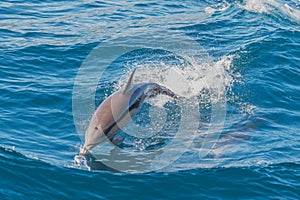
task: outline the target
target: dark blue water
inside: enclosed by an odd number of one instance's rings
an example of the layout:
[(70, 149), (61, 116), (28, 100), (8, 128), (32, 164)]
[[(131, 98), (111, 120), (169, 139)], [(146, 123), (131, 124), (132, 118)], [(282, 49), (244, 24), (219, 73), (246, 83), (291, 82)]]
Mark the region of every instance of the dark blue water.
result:
[[(300, 67), (300, 3), (296, 0), (286, 2), (278, 0), (250, 1), (147, 1), (137, 2), (128, 0), (123, 2), (107, 1), (13, 1), (5, 0), (0, 2), (0, 134), (0, 191), (1, 199), (86, 199), (90, 198), (105, 199), (131, 198), (136, 199), (170, 198), (175, 199), (238, 199), (299, 199), (300, 195)], [(196, 118), (187, 114), (187, 120), (191, 125), (184, 128), (185, 136), (196, 131), (190, 127), (196, 127), (197, 139), (181, 157), (166, 167), (148, 172), (132, 173), (92, 169), (84, 165), (78, 165), (73, 161), (82, 144), (83, 130), (89, 118), (88, 114), (113, 91), (124, 83), (122, 76), (128, 75), (134, 67), (139, 71), (136, 81), (146, 80), (153, 74), (163, 74), (166, 69), (172, 68), (183, 74), (183, 79), (176, 78), (172, 84), (177, 92), (185, 94), (180, 88), (182, 81), (187, 79), (199, 101), (197, 111), (202, 114)], [(163, 131), (149, 139), (141, 139), (128, 135), (124, 142), (126, 151), (148, 152), (165, 147), (180, 130), (179, 121), (184, 119), (184, 112), (176, 116), (180, 109), (176, 102), (170, 101), (157, 107), (157, 112), (150, 113), (154, 119), (163, 117), (160, 109), (166, 109), (168, 114), (167, 122), (163, 124)], [(225, 114), (222, 128), (214, 131), (220, 133), (206, 156), (199, 156), (198, 151), (202, 146), (197, 141), (205, 141), (208, 128), (215, 124), (212, 110), (221, 100), (227, 107), (221, 107)], [(89, 65), (95, 65), (95, 70), (85, 76), (85, 81), (94, 80), (92, 90), (78, 94), (80, 70)], [(148, 115), (154, 102), (147, 102), (133, 121), (151, 125)], [(175, 77), (170, 74), (160, 78), (162, 82), (166, 81)], [(159, 44), (156, 51), (148, 47), (155, 43)], [(197, 77), (202, 77), (205, 83), (201, 85)], [(200, 46), (198, 50), (193, 48), (194, 42)], [(101, 66), (101, 62), (108, 62), (107, 66)], [(102, 50), (93, 56), (95, 49)], [(176, 48), (182, 53), (179, 57)], [(165, 43), (171, 47), (166, 50)], [(168, 162), (162, 158), (159, 162)], [(123, 156), (123, 163), (128, 158)]]

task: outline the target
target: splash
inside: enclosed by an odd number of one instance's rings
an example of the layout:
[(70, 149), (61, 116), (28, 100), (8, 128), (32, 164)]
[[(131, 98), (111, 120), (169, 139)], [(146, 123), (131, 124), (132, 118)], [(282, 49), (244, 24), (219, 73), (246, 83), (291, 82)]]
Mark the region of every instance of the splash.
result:
[[(109, 86), (113, 88), (110, 93), (122, 89), (127, 82), (132, 70), (137, 69), (133, 80), (135, 84), (146, 82), (155, 82), (168, 88), (185, 99), (178, 103), (165, 95), (160, 95), (145, 101), (146, 106), (142, 107), (141, 109), (131, 122), (125, 126), (119, 134), (126, 134), (122, 149), (115, 150), (113, 146), (108, 143), (104, 143), (93, 149), (93, 153), (97, 159), (112, 168), (121, 168), (121, 171), (129, 172), (125, 166), (124, 170), (118, 163), (127, 159), (131, 161), (136, 159), (140, 161), (144, 159), (145, 162), (150, 160), (154, 162), (148, 165), (143, 163), (142, 167), (137, 163), (133, 162), (128, 168), (139, 166), (132, 171), (146, 171), (159, 168), (164, 169), (164, 163), (173, 157), (183, 154), (182, 158), (178, 161), (174, 162), (166, 169), (169, 171), (177, 170), (188, 163), (190, 168), (213, 166), (218, 164), (204, 157), (219, 155), (223, 153), (219, 148), (215, 148), (214, 145), (221, 133), (226, 113), (226, 102), (236, 98), (231, 96), (230, 92), (236, 83), (242, 83), (242, 75), (234, 70), (233, 60), (239, 58), (234, 55), (227, 55), (214, 62), (210, 59), (201, 60), (201, 63), (196, 57), (184, 55), (179, 58), (175, 56), (166, 61), (156, 58), (151, 61), (137, 60), (131, 61), (125, 64), (126, 72), (114, 85)], [(86, 161), (81, 156), (74, 157), (75, 168), (81, 168), (89, 170)], [(251, 113), (254, 108), (246, 103), (236, 101), (236, 105), (248, 113)], [(141, 155), (151, 153), (158, 150), (167, 153), (149, 158), (137, 158)], [(189, 111), (184, 113), (185, 106), (190, 107)], [(196, 142), (191, 146), (189, 141)], [(191, 155), (187, 156), (184, 152)]]
[(73, 168), (84, 170), (90, 171), (91, 170), (87, 163), (87, 161), (85, 157), (80, 155), (75, 155), (74, 158), (74, 160), (72, 164), (66, 167)]
[[(177, 94), (186, 98), (198, 97), (202, 95), (204, 90), (208, 90), (211, 91), (210, 95), (211, 101), (215, 103), (224, 98), (228, 90), (232, 88), (233, 84), (236, 80), (237, 75), (231, 70), (232, 61), (234, 57), (233, 54), (222, 58), (218, 61), (214, 63), (209, 61), (200, 64), (193, 58), (189, 57), (185, 57), (186, 63), (179, 65), (169, 65), (163, 62), (157, 63), (149, 63), (141, 65), (140, 63), (136, 63), (132, 66), (127, 66), (131, 68), (137, 68), (134, 79), (134, 83), (154, 82), (169, 88)], [(153, 100), (149, 100), (153, 105), (161, 107), (166, 103), (171, 100), (169, 97), (159, 96), (160, 97)], [(126, 83), (130, 75), (131, 71), (128, 71), (120, 80), (117, 84), (114, 85), (114, 91), (120, 90)]]
[(246, 4), (240, 7), (242, 8), (249, 11), (260, 13), (267, 13), (271, 11), (272, 9), (271, 5), (277, 5), (276, 1), (272, 0), (246, 0), (245, 3)]
[[(179, 165), (183, 166), (194, 161), (189, 168), (196, 168), (205, 156), (210, 155), (210, 151), (214, 151), (214, 145), (220, 137), (226, 117), (228, 92), (232, 90), (234, 83), (241, 79), (241, 75), (235, 73), (233, 65), (234, 55), (225, 56), (214, 62), (204, 48), (194, 41), (184, 35), (171, 34), (166, 37), (156, 33), (155, 35), (150, 35), (112, 40), (102, 44), (94, 50), (84, 63), (78, 76), (78, 87), (74, 91), (86, 91), (86, 88), (95, 88), (94, 81), (99, 81), (99, 74), (95, 73), (92, 81), (82, 87), (82, 81), (91, 80), (91, 71), (95, 70), (96, 61), (102, 61), (98, 64), (105, 67), (101, 70), (101, 75), (108, 69), (110, 80), (104, 79), (107, 83), (108, 89), (100, 88), (105, 97), (125, 86), (134, 67), (136, 72), (133, 80), (135, 84), (146, 82), (155, 82), (168, 88), (183, 98), (177, 100), (161, 95), (146, 100), (137, 114), (118, 134), (126, 136), (121, 146), (114, 146), (108, 143), (103, 143), (94, 148), (92, 153), (97, 163), (118, 171), (131, 172), (145, 172), (163, 170), (170, 165), (171, 170), (177, 170)], [(94, 101), (89, 100), (83, 105), (89, 105), (83, 111), (82, 103), (74, 102), (73, 112), (78, 114), (77, 121), (82, 122), (87, 117), (81, 117), (83, 112), (94, 110)], [(197, 148), (192, 147), (194, 139), (198, 139)], [(198, 157), (185, 156), (192, 153)], [(128, 41), (131, 41), (130, 46), (126, 48)], [(106, 55), (104, 59), (100, 59), (102, 55)], [(110, 48), (113, 54), (108, 54)], [(80, 126), (80, 132), (85, 132)], [(77, 92), (73, 94), (82, 94), (82, 92)], [(81, 161), (76, 162), (81, 166)], [(95, 96), (93, 92), (89, 95)], [(77, 97), (72, 99), (81, 99)]]
[[(298, 3), (294, 3), (293, 6), (287, 3), (281, 4), (283, 3), (273, 0), (247, 0), (244, 2), (245, 4), (240, 6), (241, 8), (252, 12), (261, 13), (261, 14), (264, 13), (269, 14), (275, 11), (276, 10), (280, 11), (283, 14), (295, 20), (299, 23), (300, 21), (300, 12), (299, 5)], [(293, 1), (292, 1), (288, 3), (293, 3)]]
[(233, 5), (238, 7), (244, 10), (261, 14), (269, 14), (276, 13), (282, 16), (283, 18), (288, 19), (292, 19), (298, 23), (300, 23), (300, 6), (299, 1), (293, 0), (286, 3), (285, 1), (267, 0), (246, 0), (239, 2), (235, 1), (232, 3), (225, 1), (205, 7), (204, 12), (209, 16), (214, 14), (217, 12), (222, 12), (226, 11), (229, 7)]

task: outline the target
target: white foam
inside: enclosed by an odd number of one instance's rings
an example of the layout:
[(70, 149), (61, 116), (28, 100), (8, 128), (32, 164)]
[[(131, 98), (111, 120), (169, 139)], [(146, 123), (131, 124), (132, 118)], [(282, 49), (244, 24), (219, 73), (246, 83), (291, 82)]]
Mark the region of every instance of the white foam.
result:
[(211, 15), (215, 13), (215, 9), (211, 7), (206, 7), (204, 10), (206, 14)]
[(261, 13), (267, 13), (272, 10), (271, 9), (269, 5), (272, 4), (277, 3), (273, 0), (246, 0), (244, 6), (241, 6), (243, 9), (254, 12)]
[(298, 22), (300, 22), (300, 10), (295, 6), (296, 7), (292, 7), (288, 4), (287, 3), (283, 4), (276, 2), (278, 1), (272, 0), (247, 0), (244, 2), (245, 4), (246, 5), (242, 5), (241, 8), (252, 12), (261, 13), (270, 13), (275, 9), (280, 11), (284, 14), (294, 19)]
[[(196, 62), (193, 58), (186, 58), (190, 64), (181, 66), (169, 66), (164, 63), (158, 63), (146, 64), (142, 66), (140, 64), (137, 68), (136, 73), (134, 79), (134, 83), (150, 82), (154, 82), (162, 85), (170, 89), (179, 95), (188, 98), (195, 97), (200, 95), (202, 91), (206, 89), (210, 91), (210, 98), (214, 96), (213, 101), (217, 101), (225, 96), (227, 90), (226, 87), (231, 87), (234, 80), (232, 75), (230, 72), (230, 66), (234, 56), (231, 55), (224, 57), (215, 63), (208, 62), (200, 64)], [(154, 101), (149, 101), (157, 106), (162, 107), (170, 98), (161, 95), (158, 100), (156, 97)], [(130, 74), (130, 70), (125, 76), (120, 79), (119, 83), (115, 85), (115, 90), (120, 89), (126, 82)]]
[(223, 11), (227, 10), (230, 6), (230, 4), (229, 3), (225, 1), (225, 2), (220, 3), (209, 6), (204, 9), (204, 10), (207, 15), (211, 15), (215, 13), (217, 11)]
[(281, 8), (283, 12), (284, 12), (299, 22), (300, 22), (300, 9), (294, 8), (293, 8), (289, 5), (288, 4), (284, 4), (283, 8), (282, 6)]

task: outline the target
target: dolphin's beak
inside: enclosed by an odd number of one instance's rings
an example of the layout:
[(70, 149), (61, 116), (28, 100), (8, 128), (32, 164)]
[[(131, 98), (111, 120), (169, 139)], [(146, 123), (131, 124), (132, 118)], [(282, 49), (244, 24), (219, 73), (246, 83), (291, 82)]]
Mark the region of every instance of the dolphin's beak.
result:
[(88, 151), (88, 150), (85, 146), (81, 148), (80, 149), (80, 153), (78, 153), (82, 156), (86, 155)]

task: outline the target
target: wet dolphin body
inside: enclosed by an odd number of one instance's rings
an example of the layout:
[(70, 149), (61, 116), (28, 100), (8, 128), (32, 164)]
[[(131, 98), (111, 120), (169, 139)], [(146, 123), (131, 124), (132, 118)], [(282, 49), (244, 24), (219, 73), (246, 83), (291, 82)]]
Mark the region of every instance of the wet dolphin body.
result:
[(143, 83), (134, 85), (132, 84), (135, 71), (134, 69), (124, 89), (116, 92), (111, 95), (105, 100), (99, 106), (94, 113), (91, 119), (88, 127), (85, 134), (85, 142), (84, 146), (81, 150), (80, 154), (84, 155), (93, 148), (108, 139), (113, 143), (117, 145), (121, 143), (125, 138), (115, 137), (118, 131), (128, 124), (130, 120), (133, 118), (140, 108), (145, 98), (150, 98), (160, 94), (164, 94), (173, 98), (178, 98), (177, 95), (167, 88), (160, 85), (156, 83)]

